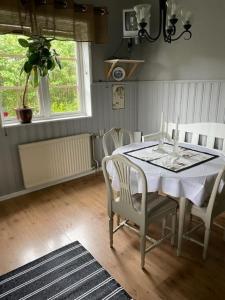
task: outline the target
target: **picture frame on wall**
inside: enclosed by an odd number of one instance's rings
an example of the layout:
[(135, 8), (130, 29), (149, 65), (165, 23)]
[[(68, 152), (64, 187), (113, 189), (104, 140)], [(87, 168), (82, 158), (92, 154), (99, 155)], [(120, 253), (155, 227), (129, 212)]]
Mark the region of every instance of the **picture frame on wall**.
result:
[(125, 107), (125, 86), (121, 84), (114, 84), (112, 87), (112, 108), (113, 110), (117, 110), (124, 109)]
[(138, 36), (138, 25), (135, 11), (133, 10), (135, 9), (124, 9), (123, 12), (123, 37), (126, 38), (134, 38)]

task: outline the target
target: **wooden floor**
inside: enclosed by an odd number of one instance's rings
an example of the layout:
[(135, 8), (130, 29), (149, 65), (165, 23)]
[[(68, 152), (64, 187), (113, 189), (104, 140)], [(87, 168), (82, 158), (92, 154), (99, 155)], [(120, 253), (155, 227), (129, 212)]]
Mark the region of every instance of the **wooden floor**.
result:
[[(100, 174), (62, 184), (21, 197), (0, 203), (0, 275), (7, 272), (74, 241), (79, 240), (105, 268), (127, 291), (135, 299), (147, 300), (160, 299), (225, 299), (225, 243), (222, 239), (222, 230), (213, 228), (209, 249), (209, 256), (206, 262), (201, 261), (202, 248), (187, 241), (184, 242), (182, 257), (177, 258), (175, 249), (171, 247), (168, 240), (159, 247), (146, 255), (146, 271), (142, 271), (140, 267), (139, 242), (138, 236), (126, 229), (122, 229), (115, 235), (114, 244), (114, 250), (110, 249), (108, 239), (108, 222), (106, 212), (106, 197), (104, 181)], [(155, 236), (158, 227), (154, 226), (151, 231)], [(221, 217), (220, 222), (225, 222)]]

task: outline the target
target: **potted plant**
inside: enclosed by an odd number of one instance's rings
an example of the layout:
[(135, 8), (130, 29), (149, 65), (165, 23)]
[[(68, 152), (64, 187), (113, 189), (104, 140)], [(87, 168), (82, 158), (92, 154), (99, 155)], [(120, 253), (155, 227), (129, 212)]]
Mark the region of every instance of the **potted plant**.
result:
[(51, 71), (58, 65), (61, 70), (61, 64), (55, 49), (51, 49), (51, 42), (53, 39), (40, 36), (34, 36), (27, 39), (20, 38), (18, 41), (21, 46), (27, 49), (26, 56), (26, 60), (23, 65), (21, 70), (21, 74), (25, 71), (26, 77), (24, 91), (22, 97), (22, 107), (17, 108), (16, 111), (17, 118), (23, 123), (30, 123), (32, 119), (32, 109), (28, 105), (27, 96), (27, 92), (30, 79), (34, 79), (32, 81), (34, 88), (38, 87), (39, 83), (41, 77), (44, 77), (48, 75), (49, 71)]

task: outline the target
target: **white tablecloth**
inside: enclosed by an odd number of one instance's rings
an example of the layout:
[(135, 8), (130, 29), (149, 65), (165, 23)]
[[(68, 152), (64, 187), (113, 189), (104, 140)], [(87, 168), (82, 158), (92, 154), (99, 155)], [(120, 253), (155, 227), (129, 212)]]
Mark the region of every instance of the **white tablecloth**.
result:
[[(184, 197), (190, 200), (196, 205), (201, 206), (210, 195), (216, 177), (219, 171), (225, 164), (225, 156), (218, 151), (206, 148), (201, 146), (197, 146), (185, 143), (179, 145), (192, 149), (213, 154), (219, 155), (219, 157), (178, 173), (174, 173), (169, 171), (132, 157), (125, 156), (142, 168), (146, 176), (148, 185), (148, 191), (153, 192), (160, 191), (174, 197)], [(137, 143), (124, 146), (117, 149), (112, 154), (122, 154), (129, 151), (149, 146), (156, 144), (156, 142), (146, 142), (144, 143)], [(117, 190), (119, 190), (119, 184), (117, 176), (111, 164), (108, 166), (108, 170), (112, 178), (113, 187)], [(132, 180), (132, 192), (134, 193), (141, 192), (141, 187), (137, 180)]]

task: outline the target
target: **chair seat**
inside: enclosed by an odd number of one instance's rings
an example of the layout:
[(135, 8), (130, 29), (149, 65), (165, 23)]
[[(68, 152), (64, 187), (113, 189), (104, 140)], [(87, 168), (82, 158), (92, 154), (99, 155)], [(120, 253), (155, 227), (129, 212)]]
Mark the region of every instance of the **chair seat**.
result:
[[(168, 214), (169, 211), (174, 211), (178, 206), (177, 202), (169, 197), (160, 195), (156, 192), (157, 193), (148, 193), (147, 196), (147, 209), (148, 217), (152, 219), (161, 216)], [(142, 195), (140, 194), (135, 194), (131, 197), (133, 198), (133, 202), (135, 209), (140, 210), (141, 208), (141, 201)]]
[[(205, 202), (203, 206), (200, 207), (193, 204), (191, 210), (191, 214), (200, 218), (204, 221), (206, 220), (207, 216), (207, 204), (209, 203)], [(214, 205), (213, 212), (211, 214), (213, 218), (216, 216), (217, 216), (225, 211), (225, 205), (224, 200), (222, 203), (218, 201)]]

